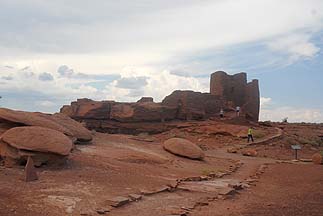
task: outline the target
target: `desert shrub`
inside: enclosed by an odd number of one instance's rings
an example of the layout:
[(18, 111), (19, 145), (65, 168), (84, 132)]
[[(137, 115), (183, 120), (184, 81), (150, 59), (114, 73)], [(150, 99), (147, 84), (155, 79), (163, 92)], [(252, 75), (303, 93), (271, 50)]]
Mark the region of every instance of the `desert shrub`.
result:
[(305, 145), (306, 144), (313, 146), (319, 146), (323, 145), (323, 143), (321, 139), (317, 138), (306, 138), (300, 137), (296, 139), (298, 140), (297, 141), (301, 144)]
[(265, 121), (263, 122), (259, 122), (260, 125), (268, 127), (272, 127), (272, 122), (270, 121)]
[(286, 117), (282, 119), (282, 123), (288, 123), (288, 117)]
[(310, 142), (310, 140), (300, 137), (298, 138), (297, 139), (299, 143), (304, 145), (305, 144), (309, 144)]
[(258, 139), (262, 138), (266, 136), (264, 132), (262, 131), (254, 131), (253, 136), (254, 138)]
[(224, 170), (218, 169), (203, 169), (202, 171), (202, 175), (205, 176), (207, 176), (213, 173), (222, 172), (226, 172)]
[(299, 139), (296, 139), (292, 137), (286, 137), (285, 139), (288, 144), (289, 145), (293, 145), (300, 144), (298, 140)]
[(207, 176), (211, 174), (211, 173), (215, 173), (215, 171), (214, 170), (204, 169), (202, 171), (202, 175), (205, 176)]

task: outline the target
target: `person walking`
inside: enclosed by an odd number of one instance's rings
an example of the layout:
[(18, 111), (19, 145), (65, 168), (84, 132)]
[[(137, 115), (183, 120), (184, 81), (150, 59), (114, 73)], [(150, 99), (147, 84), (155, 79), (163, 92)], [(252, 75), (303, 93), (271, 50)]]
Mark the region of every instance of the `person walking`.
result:
[(250, 140), (253, 142), (254, 142), (253, 135), (253, 130), (251, 126), (248, 130), (248, 144)]
[(238, 105), (236, 108), (236, 116), (239, 117), (240, 115), (240, 107)]
[(221, 107), (220, 114), (220, 118), (223, 118), (224, 116), (224, 112), (222, 108)]

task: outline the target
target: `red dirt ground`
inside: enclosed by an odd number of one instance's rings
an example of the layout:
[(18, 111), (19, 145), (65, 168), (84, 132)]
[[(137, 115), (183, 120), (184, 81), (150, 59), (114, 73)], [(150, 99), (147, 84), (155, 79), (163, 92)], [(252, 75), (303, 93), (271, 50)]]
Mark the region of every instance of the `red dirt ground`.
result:
[[(313, 153), (322, 150), (323, 143), (317, 138), (323, 131), (323, 125), (285, 124), (275, 124), (271, 127), (256, 125), (255, 130), (256, 144), (248, 147), (245, 138), (246, 126), (236, 125), (230, 125), (223, 122), (207, 121), (180, 124), (177, 128), (162, 134), (133, 136), (127, 135), (114, 135), (95, 133), (93, 145), (77, 146), (70, 156), (67, 164), (63, 167), (43, 167), (37, 169), (40, 180), (28, 184), (22, 180), (24, 173), (21, 167), (7, 168), (0, 165), (0, 215), (52, 216), (57, 215), (98, 215), (97, 210), (102, 209), (110, 210), (105, 200), (119, 196), (126, 196), (143, 191), (157, 191), (163, 189), (166, 185), (173, 184), (179, 179), (202, 176), (214, 173), (228, 173), (225, 177), (212, 179), (209, 181), (233, 180), (244, 181), (251, 177), (259, 179), (254, 185), (239, 192), (233, 196), (219, 196), (213, 193), (197, 192), (178, 190), (145, 196), (139, 201), (114, 209), (105, 215), (123, 216), (130, 215), (151, 216), (178, 215), (182, 207), (193, 207), (188, 213), (195, 216), (228, 215), (232, 216), (245, 215), (284, 215), (288, 216), (301, 215), (319, 216), (323, 215), (323, 166), (306, 163), (289, 161), (294, 157), (290, 144), (301, 144), (303, 148), (300, 153), (302, 158), (309, 158)], [(163, 150), (161, 143), (166, 139), (174, 136), (186, 138), (200, 145), (206, 154), (205, 161), (196, 161), (175, 156)], [(239, 152), (235, 154), (227, 153), (226, 149), (234, 146), (252, 148), (258, 151), (258, 157), (244, 157)], [(265, 164), (269, 167), (259, 173), (259, 169)], [(277, 127), (281, 128), (283, 133), (275, 138), (278, 132)], [(238, 162), (242, 163), (241, 168), (237, 167)], [(286, 162), (281, 164), (282, 158)]]

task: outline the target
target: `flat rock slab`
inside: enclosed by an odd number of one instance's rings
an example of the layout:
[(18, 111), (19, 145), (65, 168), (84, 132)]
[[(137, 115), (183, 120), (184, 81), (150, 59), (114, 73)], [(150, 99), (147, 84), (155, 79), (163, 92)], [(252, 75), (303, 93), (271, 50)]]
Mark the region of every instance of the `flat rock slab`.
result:
[(218, 180), (211, 181), (191, 182), (182, 182), (178, 187), (179, 189), (197, 192), (210, 193), (216, 193), (222, 195), (226, 195), (234, 191), (235, 191), (234, 186), (242, 183), (239, 182), (241, 181), (229, 179), (220, 179)]
[(2, 119), (6, 120), (10, 122), (18, 123), (22, 125), (31, 126), (37, 126), (49, 128), (59, 131), (67, 135), (68, 135), (72, 136), (72, 132), (68, 129), (60, 124), (49, 119), (45, 117), (44, 118), (45, 114), (42, 114), (33, 112), (29, 112), (17, 111), (4, 108), (0, 108), (0, 119)]
[(168, 186), (165, 186), (151, 190), (142, 190), (139, 192), (143, 195), (151, 195), (167, 191), (169, 191), (172, 189)]
[(65, 114), (60, 113), (56, 113), (52, 115), (48, 115), (47, 119), (48, 118), (61, 125), (69, 130), (76, 139), (77, 137), (78, 142), (88, 142), (92, 140), (92, 136), (91, 132), (87, 129), (80, 123), (65, 115)]
[(60, 196), (52, 195), (48, 195), (44, 200), (47, 204), (52, 205), (61, 209), (64, 209), (67, 215), (71, 215), (76, 207), (77, 203), (79, 203), (82, 199), (78, 197)]
[(25, 181), (28, 182), (38, 180), (38, 176), (36, 171), (34, 165), (33, 161), (31, 157), (28, 157), (27, 163), (25, 167)]
[(111, 206), (117, 208), (126, 204), (130, 202), (130, 199), (125, 197), (119, 196), (117, 197), (116, 197), (109, 199), (105, 201), (106, 204)]
[(128, 195), (131, 201), (138, 201), (142, 199), (142, 195), (136, 194), (130, 194)]
[(101, 214), (105, 214), (111, 211), (111, 209), (97, 209), (96, 211), (97, 213), (103, 215)]

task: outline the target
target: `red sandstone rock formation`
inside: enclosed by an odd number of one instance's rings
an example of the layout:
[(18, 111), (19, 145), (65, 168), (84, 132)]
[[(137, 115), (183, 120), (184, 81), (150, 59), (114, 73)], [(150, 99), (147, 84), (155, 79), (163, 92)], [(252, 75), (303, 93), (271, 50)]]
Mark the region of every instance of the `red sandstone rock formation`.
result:
[(76, 101), (71, 103), (71, 105), (66, 105), (61, 108), (60, 112), (65, 114), (70, 117), (76, 119), (110, 119), (111, 107), (116, 102), (112, 101), (103, 101), (99, 102), (84, 98), (86, 99), (79, 99)]
[(222, 107), (224, 107), (224, 101), (220, 97), (212, 95), (208, 93), (195, 92), (191, 91), (175, 91), (170, 95), (165, 97), (165, 98), (162, 102), (163, 105), (176, 108), (177, 110), (176, 119), (187, 120), (200, 120), (205, 119), (212, 116), (218, 115)]
[(163, 144), (163, 148), (173, 154), (192, 159), (196, 159), (200, 160), (204, 158), (204, 153), (201, 148), (197, 145), (193, 143), (188, 140), (180, 138), (173, 138), (166, 140)]
[(225, 115), (232, 117), (236, 106), (240, 106), (243, 116), (252, 121), (258, 121), (259, 111), (259, 89), (257, 79), (247, 84), (247, 77), (245, 73), (233, 75), (228, 75), (224, 72), (216, 72), (211, 75), (211, 80), (210, 93), (205, 93), (189, 91), (175, 91), (164, 99), (161, 103), (155, 103), (151, 97), (144, 97), (135, 103), (123, 103), (111, 101), (103, 101), (99, 102), (88, 99), (79, 99), (68, 106), (62, 106), (61, 112), (79, 121), (85, 122), (88, 128), (103, 132), (120, 133), (118, 132), (135, 133), (132, 131), (142, 132), (147, 131), (155, 133), (164, 131), (166, 126), (158, 124), (161, 122), (176, 120), (203, 120), (212, 117), (217, 117), (221, 109), (225, 110)]
[(35, 161), (35, 164), (40, 166), (40, 165), (49, 161), (53, 163), (64, 160), (71, 150), (73, 145), (71, 140), (61, 132), (51, 129), (42, 127), (34, 126), (28, 126), (24, 127), (18, 127), (10, 129), (4, 133), (1, 137), (0, 142), (0, 156), (5, 159), (5, 163), (16, 164), (23, 161), (26, 161), (28, 157), (32, 156)]
[(152, 97), (142, 97), (141, 99), (137, 101), (137, 103), (141, 103), (154, 102)]
[(90, 131), (85, 128), (78, 122), (72, 119), (68, 116), (63, 114), (46, 114), (38, 112), (30, 112), (18, 111), (4, 108), (0, 108), (0, 124), (8, 129), (15, 127), (22, 126), (38, 126), (52, 129), (63, 133), (68, 136), (76, 139), (80, 142), (88, 142), (92, 140), (92, 136)]

